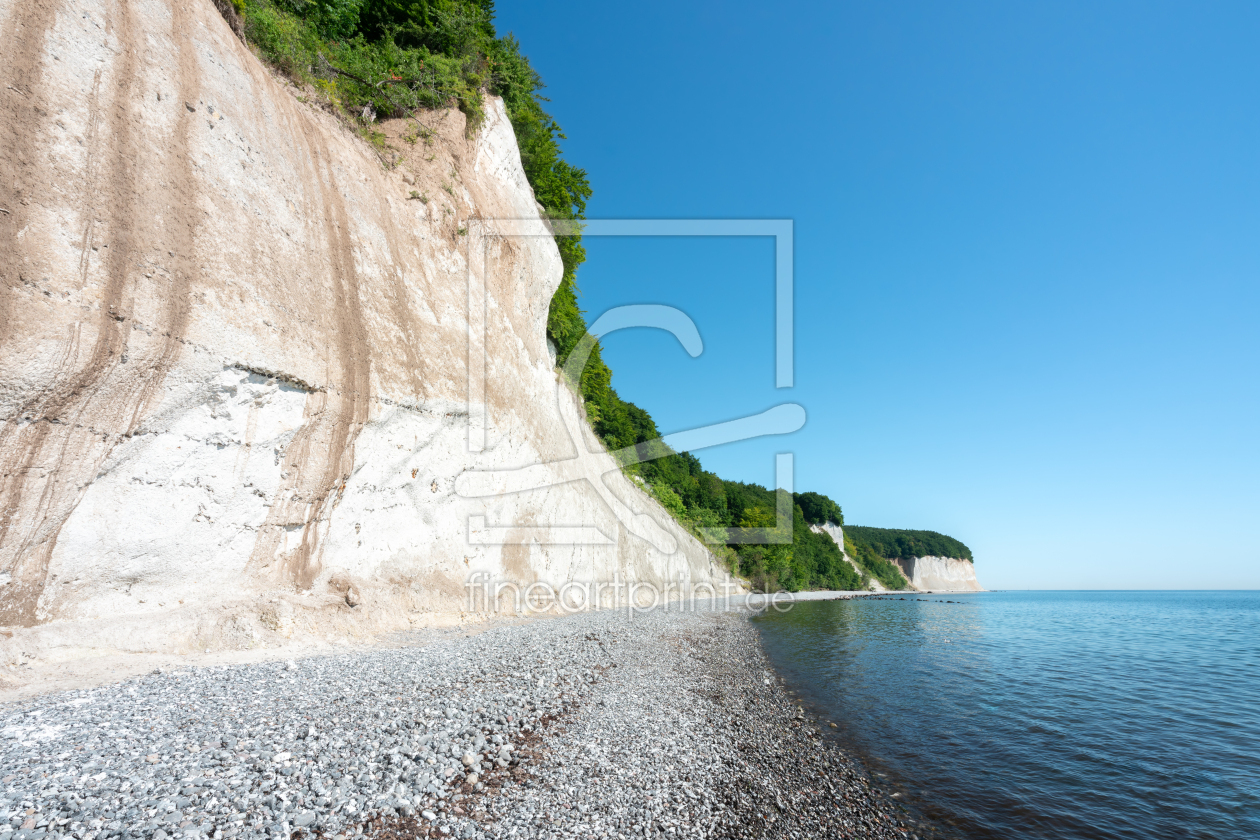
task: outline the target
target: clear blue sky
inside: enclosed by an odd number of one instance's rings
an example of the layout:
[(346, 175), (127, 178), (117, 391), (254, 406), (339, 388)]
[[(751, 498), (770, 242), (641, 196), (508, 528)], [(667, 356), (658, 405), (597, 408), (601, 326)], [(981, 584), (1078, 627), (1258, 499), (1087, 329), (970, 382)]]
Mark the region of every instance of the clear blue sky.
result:
[(724, 477), (772, 485), (774, 451), (796, 452), (796, 490), (821, 490), (841, 503), (849, 524), (932, 529), (961, 538), (975, 551), (981, 581), (991, 588), (1260, 588), (1260, 435), (1260, 48), (1260, 5), (1252, 3), (972, 3), (499, 2), (498, 30), (514, 32), (548, 85), (551, 109), (567, 133), (567, 157), (590, 174), (589, 217), (792, 218), (796, 227), (796, 388), (776, 391), (773, 378), (773, 254), (770, 240), (588, 240), (582, 303), (592, 318), (613, 305), (667, 303), (689, 312), (705, 340), (705, 353), (693, 360), (666, 334), (640, 330), (608, 336), (605, 350), (620, 394), (650, 410), (664, 433), (742, 416), (788, 400), (806, 406), (809, 423), (794, 435), (703, 450), (701, 462)]

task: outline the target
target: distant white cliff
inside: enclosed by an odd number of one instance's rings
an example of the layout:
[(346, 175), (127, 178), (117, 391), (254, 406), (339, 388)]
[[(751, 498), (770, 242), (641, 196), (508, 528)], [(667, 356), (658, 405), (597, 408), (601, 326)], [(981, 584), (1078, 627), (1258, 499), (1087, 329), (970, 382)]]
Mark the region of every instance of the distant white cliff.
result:
[[(973, 562), (962, 559), (930, 556), (894, 560), (910, 583), (912, 589), (922, 591), (984, 591), (977, 579)], [(846, 561), (861, 574), (867, 574), (845, 550), (843, 528), (832, 523), (811, 526), (811, 531), (828, 534), (840, 549)], [(880, 592), (889, 591), (878, 581), (870, 577), (869, 590)]]
[(923, 591), (984, 591), (977, 579), (973, 563), (964, 559), (928, 556), (924, 557), (899, 559), (895, 561), (915, 589)]

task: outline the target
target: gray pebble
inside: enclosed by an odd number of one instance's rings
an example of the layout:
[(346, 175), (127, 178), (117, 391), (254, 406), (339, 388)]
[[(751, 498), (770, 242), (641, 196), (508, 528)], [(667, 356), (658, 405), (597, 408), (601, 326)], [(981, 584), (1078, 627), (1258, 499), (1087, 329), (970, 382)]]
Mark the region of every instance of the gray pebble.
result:
[(112, 686), (46, 695), (0, 708), (0, 840), (270, 840), (317, 828), (326, 840), (358, 838), (369, 820), (410, 822), (419, 834), (418, 818), (459, 837), (672, 836), (839, 836), (845, 824), (872, 826), (864, 837), (899, 837), (898, 816), (845, 754), (812, 735), (817, 727), (766, 674), (769, 669), (745, 614), (677, 612), (595, 613), (488, 629), (480, 634), (424, 630), (397, 647), (277, 662), (180, 670), (166, 669)]

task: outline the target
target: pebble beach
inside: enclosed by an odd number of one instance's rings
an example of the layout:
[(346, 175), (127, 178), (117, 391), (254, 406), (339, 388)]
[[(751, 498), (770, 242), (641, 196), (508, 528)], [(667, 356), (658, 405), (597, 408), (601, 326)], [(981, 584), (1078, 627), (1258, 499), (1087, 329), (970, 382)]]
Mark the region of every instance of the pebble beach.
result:
[(906, 838), (919, 836), (899, 804), (887, 796), (829, 734), (827, 722), (815, 720), (799, 707), (765, 660), (747, 610), (679, 611), (599, 612), (500, 626), (474, 634), (449, 632), (400, 646), (253, 664), (167, 669), (103, 687), (42, 695), (0, 708), (0, 840), (260, 840), (447, 837), (467, 838), (804, 837)]

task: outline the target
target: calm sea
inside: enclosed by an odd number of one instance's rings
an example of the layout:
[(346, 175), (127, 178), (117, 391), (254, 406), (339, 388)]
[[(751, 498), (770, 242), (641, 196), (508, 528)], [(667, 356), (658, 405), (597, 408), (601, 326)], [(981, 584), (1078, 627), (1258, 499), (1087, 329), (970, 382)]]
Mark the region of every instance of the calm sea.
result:
[(914, 811), (943, 827), (946, 835), (979, 838), (1083, 838), (1255, 840), (1260, 837), (1260, 592), (1015, 592), (908, 596), (909, 600), (868, 599), (800, 603), (784, 615), (770, 611), (757, 621), (767, 653), (803, 701), (840, 728), (834, 730)]

